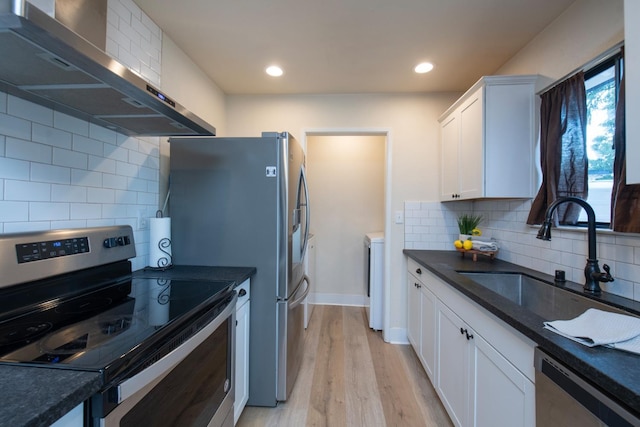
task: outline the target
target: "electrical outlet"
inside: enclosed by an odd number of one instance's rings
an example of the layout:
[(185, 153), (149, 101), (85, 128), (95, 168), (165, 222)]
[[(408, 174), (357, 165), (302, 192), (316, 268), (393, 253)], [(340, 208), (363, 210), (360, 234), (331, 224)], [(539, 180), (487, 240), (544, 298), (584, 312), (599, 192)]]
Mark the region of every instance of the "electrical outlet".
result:
[(140, 210), (138, 211), (137, 222), (137, 230), (144, 230), (148, 228), (149, 226), (149, 220), (144, 210)]

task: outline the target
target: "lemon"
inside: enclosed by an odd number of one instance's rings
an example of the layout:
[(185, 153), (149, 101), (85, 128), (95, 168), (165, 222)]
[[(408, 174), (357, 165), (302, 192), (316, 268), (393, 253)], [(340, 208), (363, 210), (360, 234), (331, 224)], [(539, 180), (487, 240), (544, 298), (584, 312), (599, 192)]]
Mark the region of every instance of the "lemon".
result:
[(463, 242), (463, 247), (465, 250), (469, 250), (472, 249), (473, 245), (473, 244), (471, 240), (467, 240)]
[(462, 248), (463, 246), (463, 244), (461, 240), (455, 240), (454, 242), (454, 246), (457, 248)]
[(472, 235), (475, 236), (481, 236), (482, 234), (481, 230), (477, 228), (474, 228), (471, 232)]

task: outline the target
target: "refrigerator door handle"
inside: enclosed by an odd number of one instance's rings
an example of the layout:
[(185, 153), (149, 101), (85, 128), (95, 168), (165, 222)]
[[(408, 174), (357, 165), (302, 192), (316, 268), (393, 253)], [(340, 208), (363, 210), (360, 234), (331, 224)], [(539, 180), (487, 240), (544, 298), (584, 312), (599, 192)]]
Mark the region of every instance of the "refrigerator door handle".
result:
[(305, 214), (306, 221), (305, 228), (305, 232), (303, 248), (301, 256), (301, 259), (304, 259), (306, 252), (308, 244), (309, 237), (310, 219), (310, 209), (309, 194), (306, 176), (304, 165), (301, 169), (301, 177), (304, 189), (305, 195), (305, 207), (306, 205)]
[(307, 296), (311, 288), (310, 283), (310, 278), (306, 275), (304, 275), (302, 282), (306, 284), (304, 290), (301, 295), (290, 302), (289, 307), (290, 311), (296, 307), (302, 303)]

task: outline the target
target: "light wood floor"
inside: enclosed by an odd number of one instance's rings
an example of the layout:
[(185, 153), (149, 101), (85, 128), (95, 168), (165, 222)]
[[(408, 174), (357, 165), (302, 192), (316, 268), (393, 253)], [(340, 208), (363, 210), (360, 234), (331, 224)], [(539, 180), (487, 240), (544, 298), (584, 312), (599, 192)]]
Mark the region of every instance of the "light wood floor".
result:
[(316, 306), (306, 334), (304, 360), (290, 399), (274, 408), (246, 407), (238, 422), (238, 427), (268, 426), (283, 427), (322, 426), (332, 427), (353, 426), (381, 427), (388, 426), (451, 426), (450, 421), (444, 409), (412, 348), (407, 345), (393, 345), (384, 342), (380, 332), (369, 330), (364, 307)]

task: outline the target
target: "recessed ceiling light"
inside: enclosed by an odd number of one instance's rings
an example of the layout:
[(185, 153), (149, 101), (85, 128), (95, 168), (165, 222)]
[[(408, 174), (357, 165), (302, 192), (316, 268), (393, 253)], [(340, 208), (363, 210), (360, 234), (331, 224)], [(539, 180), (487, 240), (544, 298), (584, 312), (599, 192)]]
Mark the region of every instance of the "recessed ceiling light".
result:
[(428, 62), (425, 62), (418, 64), (414, 69), (415, 72), (420, 74), (429, 72), (430, 71), (434, 68), (433, 64)]
[(266, 73), (271, 76), (277, 77), (283, 75), (283, 71), (280, 67), (273, 65), (275, 66), (270, 66), (266, 69)]

